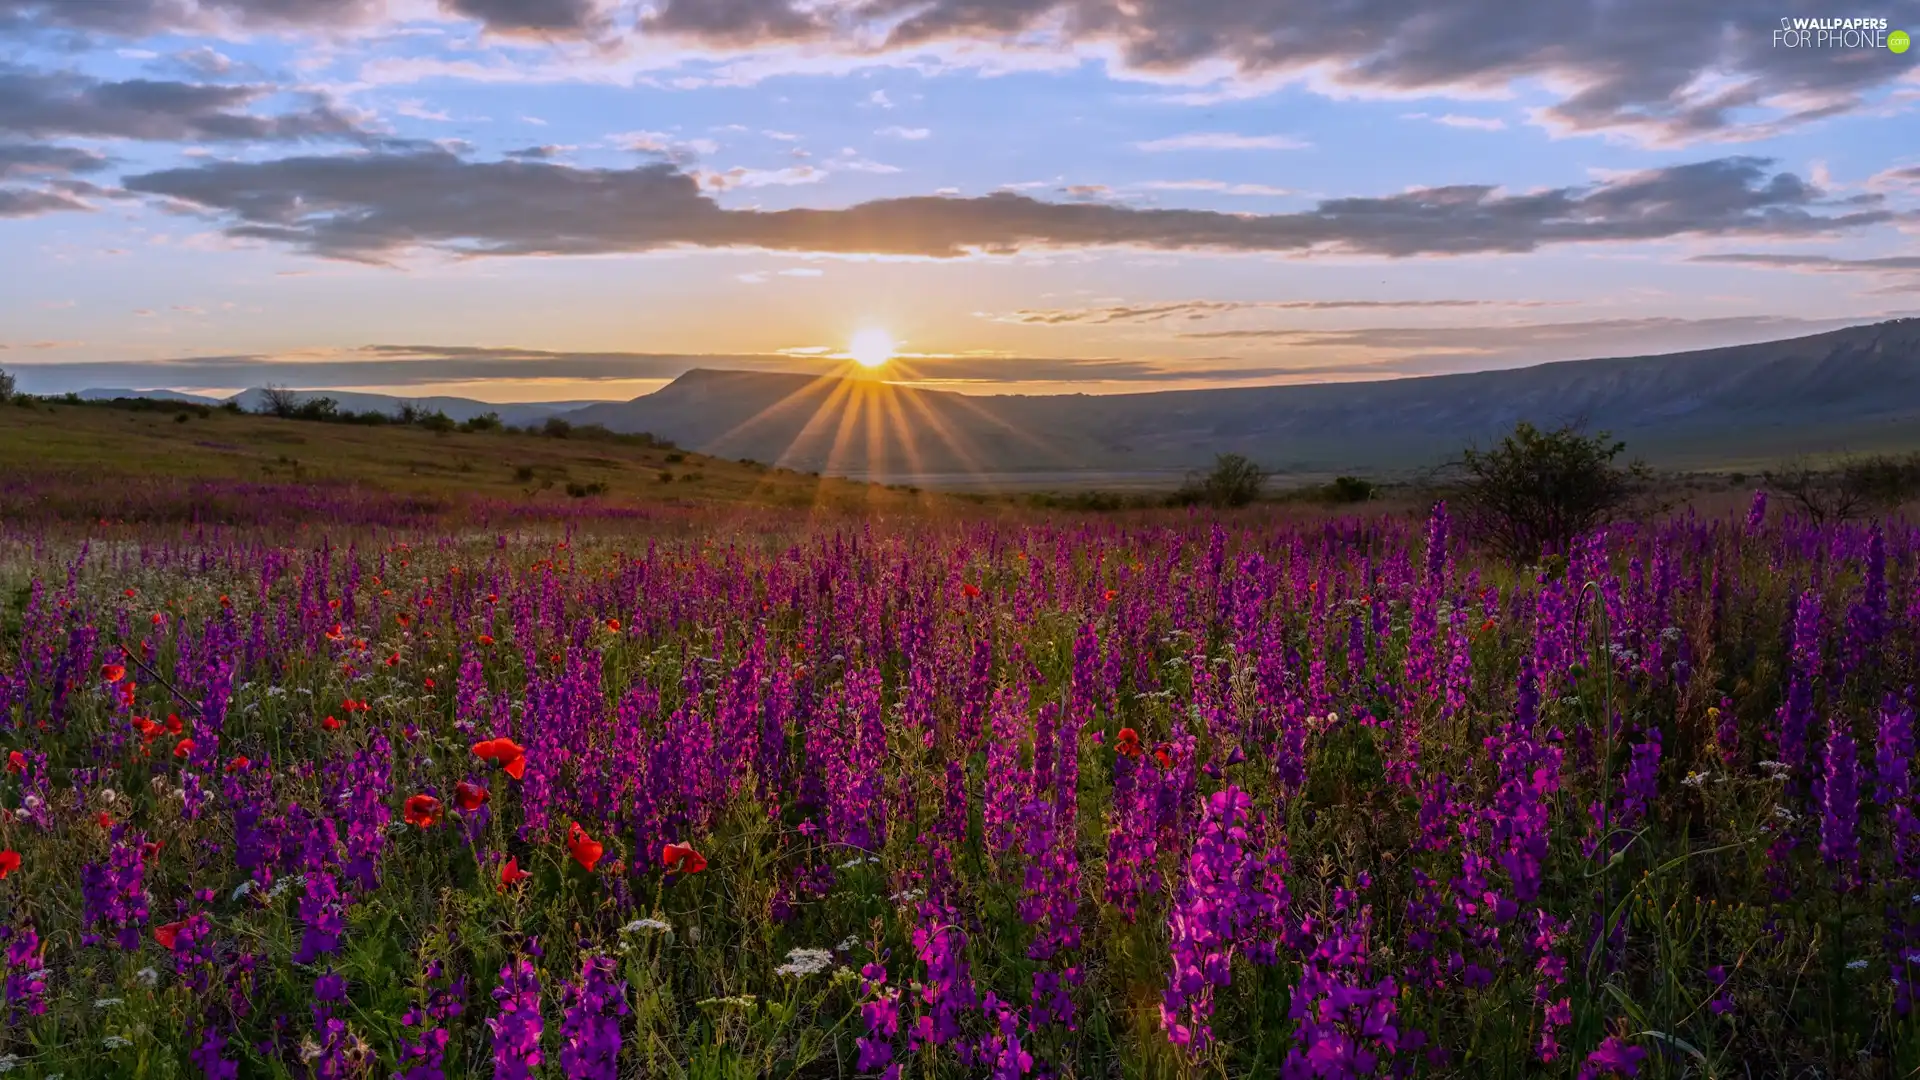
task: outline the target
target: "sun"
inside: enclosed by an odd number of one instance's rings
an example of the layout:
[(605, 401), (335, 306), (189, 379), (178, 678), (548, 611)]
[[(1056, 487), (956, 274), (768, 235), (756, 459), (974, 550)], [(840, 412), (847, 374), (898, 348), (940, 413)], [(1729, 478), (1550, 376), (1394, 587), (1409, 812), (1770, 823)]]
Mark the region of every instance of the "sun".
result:
[(864, 368), (878, 368), (895, 356), (896, 341), (884, 329), (868, 328), (855, 333), (847, 350), (851, 358)]

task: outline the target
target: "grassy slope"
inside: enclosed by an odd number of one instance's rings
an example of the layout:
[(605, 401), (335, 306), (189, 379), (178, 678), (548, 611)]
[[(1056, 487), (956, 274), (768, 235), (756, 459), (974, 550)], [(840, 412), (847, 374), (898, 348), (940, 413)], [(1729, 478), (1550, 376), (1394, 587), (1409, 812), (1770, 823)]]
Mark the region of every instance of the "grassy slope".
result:
[(617, 443), (494, 432), (431, 432), (417, 428), (319, 423), (216, 412), (177, 423), (174, 414), (61, 403), (0, 407), (0, 476), (82, 472), (111, 478), (225, 479), (254, 482), (351, 483), (405, 494), (567, 502), (566, 484), (606, 484), (605, 499), (621, 502), (756, 505), (881, 510), (923, 506), (931, 496), (685, 453), (682, 461), (669, 461), (676, 452)]

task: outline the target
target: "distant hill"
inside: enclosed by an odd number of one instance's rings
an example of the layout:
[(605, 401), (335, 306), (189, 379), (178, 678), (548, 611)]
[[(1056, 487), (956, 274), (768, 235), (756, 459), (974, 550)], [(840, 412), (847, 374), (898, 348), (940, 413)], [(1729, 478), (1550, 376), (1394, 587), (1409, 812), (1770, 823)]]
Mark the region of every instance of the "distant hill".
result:
[[(404, 397), (382, 394), (330, 390), (294, 392), (299, 398), (324, 397), (333, 399), (340, 409), (356, 412), (376, 411), (392, 415), (403, 402), (409, 402), (428, 412), (442, 412), (455, 421), (463, 421), (495, 412), (503, 423), (519, 426), (542, 423), (547, 418), (579, 407), (577, 403), (517, 403), (501, 404), (448, 396)], [(241, 392), (230, 399), (237, 401), (244, 411), (259, 412), (265, 399), (265, 389), (255, 388)]]
[(1693, 467), (1736, 465), (1794, 454), (1920, 443), (1920, 319), (1904, 319), (1773, 342), (1653, 356), (1559, 362), (1517, 369), (1369, 382), (1100, 395), (980, 396), (898, 387), (869, 380), (695, 369), (653, 393), (625, 402), (594, 405), (565, 414), (574, 423), (600, 423), (615, 431), (652, 433), (705, 453), (849, 475), (904, 479), (931, 473), (1084, 471), (1119, 474), (1199, 467), (1221, 452), (1241, 452), (1271, 468), (1299, 474), (1406, 471), (1437, 463), (1469, 443), (1493, 440), (1522, 418), (1545, 426), (1576, 419), (1627, 441), (1630, 451), (1657, 464)]
[(222, 399), (184, 393), (163, 389), (152, 389), (140, 390), (113, 388), (94, 388), (81, 391), (77, 395), (84, 400), (108, 401), (125, 398), (145, 398), (211, 406), (222, 405)]
[[(332, 398), (341, 410), (356, 412), (375, 411), (392, 415), (404, 401), (413, 404), (429, 413), (439, 411), (456, 421), (463, 421), (491, 413), (497, 414), (503, 423), (517, 426), (536, 425), (551, 417), (597, 403), (578, 401), (531, 403), (492, 403), (452, 396), (405, 397), (384, 394), (331, 390), (299, 390), (293, 392), (300, 401), (316, 397)], [(117, 398), (144, 398), (214, 406), (233, 400), (246, 412), (259, 412), (264, 404), (265, 390), (261, 388), (248, 389), (225, 399), (184, 393), (163, 389), (136, 390), (111, 388), (95, 388), (80, 391), (78, 396), (86, 400), (111, 400)]]

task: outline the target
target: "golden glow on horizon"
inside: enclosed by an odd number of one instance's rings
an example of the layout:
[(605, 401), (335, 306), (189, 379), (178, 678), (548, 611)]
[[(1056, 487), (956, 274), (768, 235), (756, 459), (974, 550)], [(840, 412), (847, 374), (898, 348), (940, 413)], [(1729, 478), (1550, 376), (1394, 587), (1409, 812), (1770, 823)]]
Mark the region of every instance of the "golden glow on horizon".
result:
[(848, 351), (851, 358), (863, 367), (871, 369), (880, 367), (893, 358), (896, 350), (896, 341), (882, 328), (867, 328), (859, 331), (852, 338)]

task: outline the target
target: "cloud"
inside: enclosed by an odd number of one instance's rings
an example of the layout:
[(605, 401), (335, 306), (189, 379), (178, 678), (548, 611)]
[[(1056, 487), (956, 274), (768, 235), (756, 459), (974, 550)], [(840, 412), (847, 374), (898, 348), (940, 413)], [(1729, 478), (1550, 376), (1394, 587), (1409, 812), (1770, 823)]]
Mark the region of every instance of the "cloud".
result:
[(825, 178), (826, 172), (815, 167), (803, 165), (774, 170), (735, 167), (724, 171), (710, 171), (697, 173), (701, 188), (718, 191), (769, 186), (785, 186), (815, 183)]
[(1507, 126), (1506, 121), (1496, 118), (1485, 118), (1454, 114), (1431, 116), (1426, 113), (1416, 112), (1403, 115), (1405, 119), (1425, 119), (1444, 126), (1471, 130), (1494, 131), (1504, 130)]
[(165, 141), (292, 141), (328, 138), (367, 139), (366, 133), (349, 117), (322, 99), (306, 110), (262, 117), (238, 110), (279, 91), (268, 86), (233, 86), (139, 79), (113, 82), (71, 72), (43, 72), (0, 66), (0, 133), (34, 137), (67, 136)]
[(640, 153), (658, 154), (676, 161), (685, 161), (701, 155), (709, 155), (718, 151), (718, 144), (712, 140), (703, 138), (684, 139), (667, 133), (652, 131), (633, 131), (606, 135), (606, 141), (622, 149)]
[(62, 192), (47, 190), (0, 188), (0, 219), (27, 217), (62, 211), (86, 211), (92, 209), (89, 205)]
[(1290, 137), (1278, 135), (1263, 135), (1253, 136), (1221, 132), (1200, 132), (1135, 143), (1135, 148), (1150, 152), (1164, 152), (1190, 150), (1284, 150), (1309, 148), (1309, 144)]
[(551, 163), (467, 160), (446, 151), (421, 149), (258, 161), (215, 161), (128, 177), (124, 187), (224, 215), (232, 237), (270, 240), (328, 257), (380, 262), (411, 249), (428, 248), (470, 255), (589, 254), (647, 251), (684, 246), (944, 257), (1035, 249), (1113, 246), (1155, 249), (1386, 256), (1516, 253), (1567, 243), (1662, 240), (1700, 236), (1782, 238), (1822, 237), (1895, 218), (1871, 196), (1835, 202), (1791, 173), (1770, 173), (1767, 159), (1737, 157), (1645, 170), (1589, 185), (1509, 193), (1490, 185), (1461, 185), (1325, 200), (1305, 212), (1262, 214), (1048, 202), (1006, 191), (970, 198), (916, 196), (876, 200), (838, 209), (734, 210), (722, 208), (702, 190), (698, 178), (665, 161), (627, 169), (575, 168)]
[(506, 151), (506, 157), (522, 160), (543, 161), (550, 160), (573, 148), (556, 144), (547, 144)]
[(73, 147), (54, 145), (0, 143), (0, 179), (11, 179), (25, 176), (60, 175), (98, 171), (106, 167), (108, 158), (94, 151)]
[[(126, 37), (225, 30), (280, 31), (300, 29), (340, 30), (363, 27), (384, 19), (400, 19), (409, 14), (408, 6), (386, 0), (0, 0), (0, 30), (73, 29)], [(496, 33), (578, 36), (606, 29), (607, 22), (598, 0), (439, 0), (439, 7), (448, 14), (475, 19)]]
[[(1359, 5), (1307, 0), (753, 0), (654, 0), (647, 6), (604, 0), (439, 0), (442, 11), (479, 20), (491, 31), (559, 38), (612, 35), (611, 10), (652, 7), (635, 25), (640, 51), (651, 49), (663, 66), (682, 63), (689, 47), (708, 59), (745, 61), (754, 76), (935, 58), (938, 65), (1002, 71), (1010, 64), (1103, 62), (1115, 76), (1186, 85), (1197, 102), (1256, 95), (1299, 83), (1332, 96), (1487, 98), (1543, 87), (1554, 98), (1530, 116), (1561, 133), (1618, 133), (1651, 144), (1680, 146), (1699, 139), (1753, 139), (1878, 105), (1875, 97), (1912, 70), (1880, 50), (1774, 48), (1779, 8), (1751, 3), (1620, 3), (1616, 0), (1561, 0), (1516, 14), (1512, 0), (1387, 0)], [(25, 32), (62, 28), (125, 37), (223, 29), (340, 31), (417, 14), (420, 4), (379, 0), (0, 0), (0, 27)], [(1896, 26), (1920, 22), (1917, 0), (1884, 0), (1875, 11)]]
[(876, 130), (875, 134), (882, 137), (894, 138), (912, 141), (924, 140), (930, 137), (931, 131), (927, 128), (911, 128), (900, 126), (888, 126)]
[(986, 316), (998, 322), (1033, 325), (1087, 325), (1155, 323), (1171, 320), (1194, 321), (1250, 311), (1309, 311), (1419, 309), (1526, 308), (1556, 306), (1558, 302), (1461, 299), (1417, 300), (1392, 300), (1209, 301), (1195, 300), (1058, 309), (1021, 309), (1009, 313)]
[(826, 28), (826, 24), (786, 0), (666, 0), (653, 13), (642, 20), (640, 26), (645, 33), (697, 41), (713, 45), (747, 48), (818, 38)]
[(442, 6), (450, 12), (478, 20), (490, 30), (501, 33), (539, 33), (580, 34), (591, 33), (605, 26), (605, 20), (595, 0), (443, 0)]
[(1239, 183), (1207, 179), (1171, 181), (1146, 181), (1133, 186), (1147, 190), (1186, 191), (1202, 191), (1235, 196), (1289, 196), (1297, 193), (1291, 190), (1258, 183)]
[(1810, 319), (1783, 316), (1745, 315), (1694, 319), (1667, 317), (1624, 318), (1447, 327), (1370, 327), (1339, 329), (1286, 328), (1195, 332), (1179, 335), (1185, 339), (1260, 345), (1270, 348), (1355, 350), (1373, 353), (1399, 353), (1419, 357), (1430, 370), (1462, 370), (1499, 363), (1521, 363), (1556, 358), (1644, 355), (1758, 342), (1817, 333), (1861, 323), (1862, 318)]
[(1871, 258), (1842, 258), (1822, 255), (1796, 254), (1730, 253), (1693, 256), (1689, 262), (1836, 272), (1920, 272), (1920, 256), (1895, 256)]

